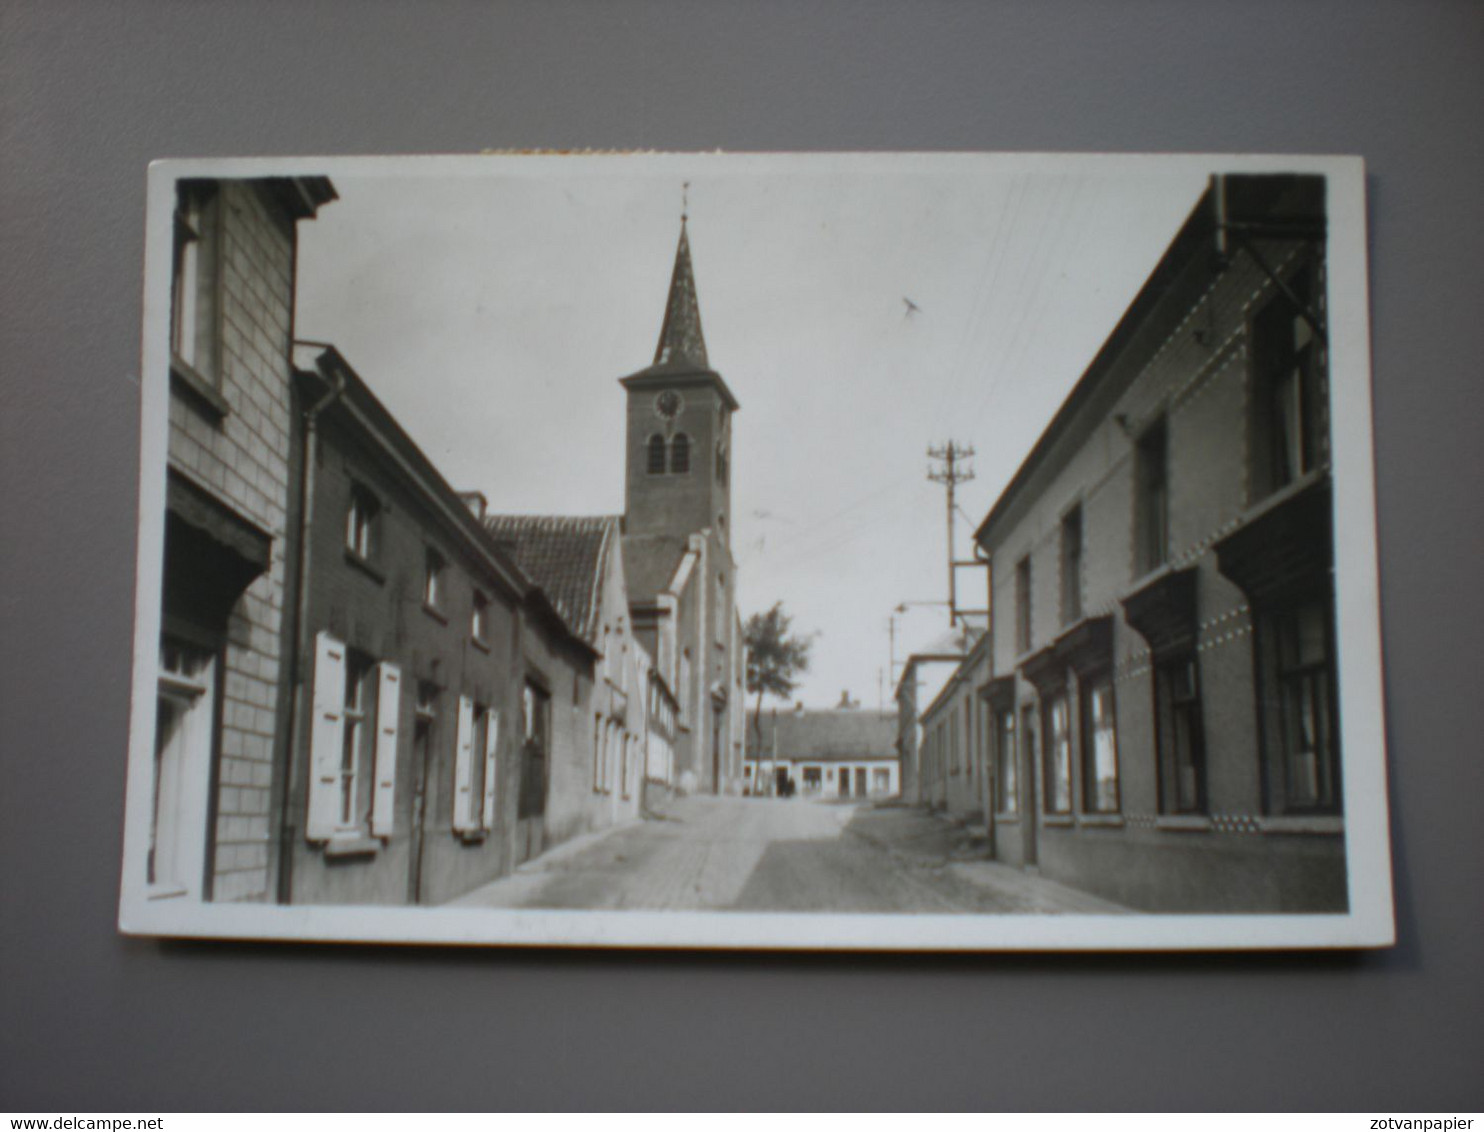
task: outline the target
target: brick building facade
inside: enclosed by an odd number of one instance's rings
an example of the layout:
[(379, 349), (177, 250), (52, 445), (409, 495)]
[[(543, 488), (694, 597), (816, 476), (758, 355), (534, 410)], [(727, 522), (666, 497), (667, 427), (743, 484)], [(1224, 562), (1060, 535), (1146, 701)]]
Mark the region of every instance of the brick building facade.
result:
[(553, 766), (546, 818), (547, 841), (554, 844), (582, 832), (638, 818), (648, 755), (653, 671), (646, 654), (633, 633), (623, 569), (621, 521), (618, 516), (487, 516), (484, 522), (498, 544), (552, 597), (559, 611), (597, 654), (592, 690), (580, 718), (573, 718), (573, 743), (586, 757), (562, 759)]
[(969, 820), (981, 821), (988, 808), (987, 779), (984, 766), (988, 732), (988, 708), (977, 691), (990, 676), (990, 635), (980, 634), (962, 661), (955, 665), (941, 689), (922, 713), (919, 801), (953, 816)]
[(566, 778), (586, 731), (597, 656), (546, 591), (533, 583), (462, 497), (449, 486), (336, 350), (302, 347), (296, 385), (296, 480), (303, 489), (290, 550), (295, 576), (302, 579), (296, 665), (287, 675), (294, 711), (293, 738), (283, 776), (281, 900), (296, 903), (439, 903), (508, 872), (546, 846), (550, 784)]
[(286, 608), (286, 544), (292, 416), (289, 387), (289, 354), (294, 316), (296, 225), (336, 196), (328, 180), (313, 177), (178, 182), (175, 202), (170, 324), (170, 379), (164, 562), (149, 855), (144, 867), (150, 899), (272, 900), (275, 863), (273, 778), (288, 710), (282, 686)]
[(943, 803), (933, 792), (938, 789), (937, 770), (924, 761), (936, 755), (928, 750), (925, 713), (952, 679), (977, 639), (975, 630), (961, 625), (957, 630), (950, 630), (906, 658), (894, 692), (898, 730), (896, 742), (902, 798), (911, 802), (930, 805)]
[(1324, 181), (1316, 176), (1215, 177), (1141, 292), (975, 534), (992, 563), (994, 620), (989, 674), (976, 688), (990, 712), (981, 749), (992, 803), (987, 817), (995, 856), (1138, 908), (1191, 911), (1327, 911), (1347, 908), (1335, 671), (1326, 345)]

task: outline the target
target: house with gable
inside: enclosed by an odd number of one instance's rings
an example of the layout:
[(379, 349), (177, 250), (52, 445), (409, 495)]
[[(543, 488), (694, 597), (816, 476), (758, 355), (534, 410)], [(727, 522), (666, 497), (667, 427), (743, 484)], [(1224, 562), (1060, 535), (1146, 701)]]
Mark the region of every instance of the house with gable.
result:
[(439, 904), (510, 872), (545, 847), (551, 787), (586, 743), (585, 706), (593, 700), (600, 659), (575, 617), (581, 612), (535, 583), (482, 522), (479, 505), (454, 490), (341, 354), (332, 347), (306, 342), (295, 350), (289, 579), (289, 662), (283, 670), (292, 721), (275, 790), (280, 828), (277, 899), (296, 904)]
[(652, 667), (634, 635), (624, 580), (622, 531), (619, 517), (486, 515), (483, 520), (494, 541), (547, 593), (565, 620), (598, 656), (588, 702), (577, 699), (556, 709), (571, 714), (575, 751), (553, 763), (547, 787), (543, 835), (546, 843), (557, 843), (584, 832), (638, 817), (648, 754)]

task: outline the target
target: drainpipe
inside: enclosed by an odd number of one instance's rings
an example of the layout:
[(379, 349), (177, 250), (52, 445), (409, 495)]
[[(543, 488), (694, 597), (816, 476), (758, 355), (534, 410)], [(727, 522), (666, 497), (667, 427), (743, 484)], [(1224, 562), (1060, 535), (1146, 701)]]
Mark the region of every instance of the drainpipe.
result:
[[(288, 679), (291, 692), (290, 734), (288, 739), (279, 802), (281, 820), (276, 900), (282, 904), (290, 903), (292, 894), (293, 857), (299, 826), (291, 819), (296, 750), (305, 718), (306, 700), (301, 677), (301, 662), (309, 647), (307, 636), (309, 594), (307, 582), (310, 557), (310, 536), (313, 514), (314, 459), (319, 415), (344, 394), (346, 384), (343, 372), (336, 368), (333, 385), (321, 398), (303, 412), (303, 427), (299, 481), (300, 519), (293, 575), (295, 588), (294, 623), (291, 638), (295, 644), (288, 658)], [(295, 345), (330, 347), (328, 343), (296, 341)]]

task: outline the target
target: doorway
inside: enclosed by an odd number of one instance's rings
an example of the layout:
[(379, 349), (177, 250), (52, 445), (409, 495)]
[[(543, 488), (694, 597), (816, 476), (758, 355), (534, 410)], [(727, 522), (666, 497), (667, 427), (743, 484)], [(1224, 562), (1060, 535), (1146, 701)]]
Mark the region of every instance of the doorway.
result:
[(547, 799), (550, 716), (550, 696), (543, 688), (528, 680), (523, 688), (522, 709), (522, 730), (520, 740), (520, 778), (517, 808), (517, 864), (531, 859), (544, 849), (544, 819)]
[(216, 656), (213, 652), (167, 637), (161, 643), (151, 807), (150, 841), (146, 865), (146, 880), (150, 899), (199, 894), (205, 878), (205, 831), (195, 823), (206, 810), (214, 729)]
[(713, 706), (711, 734), (712, 758), (712, 792), (717, 795), (722, 794), (721, 769), (721, 715)]
[(412, 801), (407, 902), (413, 905), (421, 903), (424, 847), (431, 752), (434, 746), (433, 735), (436, 722), (436, 688), (427, 682), (418, 686), (414, 718), (412, 750), (413, 793)]

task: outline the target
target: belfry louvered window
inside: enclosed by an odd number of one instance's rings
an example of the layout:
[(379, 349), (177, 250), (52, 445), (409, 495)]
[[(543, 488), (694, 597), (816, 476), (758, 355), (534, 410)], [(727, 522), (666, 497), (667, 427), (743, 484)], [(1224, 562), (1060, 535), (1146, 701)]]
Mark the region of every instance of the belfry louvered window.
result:
[(678, 433), (671, 442), (670, 459), (670, 474), (688, 474), (690, 470), (690, 437), (684, 433)]

